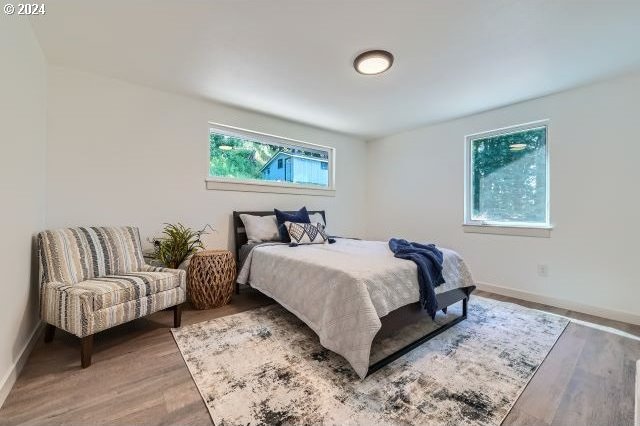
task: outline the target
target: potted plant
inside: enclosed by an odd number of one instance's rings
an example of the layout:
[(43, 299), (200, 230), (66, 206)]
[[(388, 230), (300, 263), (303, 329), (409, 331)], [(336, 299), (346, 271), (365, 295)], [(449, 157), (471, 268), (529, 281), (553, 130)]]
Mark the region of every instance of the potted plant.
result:
[(167, 267), (172, 269), (176, 269), (189, 257), (199, 250), (204, 248), (201, 240), (201, 236), (206, 233), (205, 231), (207, 227), (211, 228), (210, 225), (205, 226), (202, 230), (196, 231), (179, 223), (175, 224), (166, 224), (162, 232), (164, 236), (153, 240), (154, 248), (154, 258)]

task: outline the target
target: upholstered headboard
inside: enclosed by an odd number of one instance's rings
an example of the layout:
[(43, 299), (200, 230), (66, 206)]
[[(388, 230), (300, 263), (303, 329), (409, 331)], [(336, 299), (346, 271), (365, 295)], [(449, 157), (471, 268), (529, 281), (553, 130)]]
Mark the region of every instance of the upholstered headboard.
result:
[[(275, 211), (272, 210), (268, 211), (233, 211), (233, 221), (234, 235), (235, 249), (236, 259), (239, 259), (239, 250), (243, 245), (247, 244), (248, 240), (245, 230), (244, 225), (240, 217), (241, 214), (247, 214), (257, 216), (266, 216), (273, 215)], [(326, 219), (325, 210), (319, 211), (308, 211), (309, 215), (319, 213), (321, 214), (326, 224)], [(287, 213), (296, 213), (291, 211), (287, 211)]]

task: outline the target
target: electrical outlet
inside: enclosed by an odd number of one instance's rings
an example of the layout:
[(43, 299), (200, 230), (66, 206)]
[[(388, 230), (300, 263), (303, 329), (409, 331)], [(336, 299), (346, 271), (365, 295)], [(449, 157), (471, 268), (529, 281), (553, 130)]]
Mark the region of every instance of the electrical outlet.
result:
[(537, 266), (537, 270), (538, 276), (543, 277), (547, 277), (549, 274), (549, 269), (547, 264), (538, 264)]

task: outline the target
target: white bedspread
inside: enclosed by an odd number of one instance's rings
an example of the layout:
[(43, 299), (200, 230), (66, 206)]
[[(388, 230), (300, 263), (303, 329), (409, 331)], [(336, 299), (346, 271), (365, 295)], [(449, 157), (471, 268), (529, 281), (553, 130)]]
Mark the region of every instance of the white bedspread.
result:
[[(371, 344), (381, 325), (380, 318), (397, 308), (419, 301), (419, 291), (416, 264), (411, 261), (395, 258), (385, 242), (342, 239), (337, 239), (336, 244), (309, 245), (293, 247), (280, 243), (268, 243), (257, 246), (248, 256), (238, 276), (238, 282), (252, 286), (275, 300), (298, 317), (317, 333), (323, 346), (345, 357), (360, 377), (364, 378), (368, 370)], [(439, 248), (444, 253), (443, 272), (446, 283), (436, 288), (436, 294), (455, 288), (474, 285), (471, 274), (460, 256), (455, 251)]]

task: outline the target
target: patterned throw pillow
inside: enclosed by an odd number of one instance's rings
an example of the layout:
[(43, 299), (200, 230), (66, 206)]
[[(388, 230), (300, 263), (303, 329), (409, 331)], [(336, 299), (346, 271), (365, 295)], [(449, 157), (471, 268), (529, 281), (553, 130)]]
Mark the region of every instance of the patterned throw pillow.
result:
[(302, 207), (299, 211), (290, 213), (274, 209), (274, 214), (275, 214), (282, 243), (283, 242), (290, 242), (288, 231), (288, 227), (285, 227), (285, 222), (288, 221), (298, 223), (311, 223), (306, 207)]
[(328, 237), (324, 229), (324, 225), (320, 223), (298, 223), (286, 221), (285, 226), (288, 232), (292, 245), (307, 244), (322, 244), (327, 241)]

